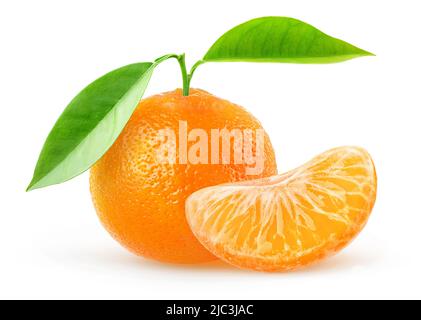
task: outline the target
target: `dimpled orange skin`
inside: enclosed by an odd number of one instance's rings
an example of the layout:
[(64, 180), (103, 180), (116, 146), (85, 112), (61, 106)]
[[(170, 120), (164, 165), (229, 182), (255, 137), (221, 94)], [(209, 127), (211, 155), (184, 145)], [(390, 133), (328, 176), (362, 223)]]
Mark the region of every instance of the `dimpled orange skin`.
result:
[(264, 146), (264, 171), (259, 175), (246, 175), (246, 165), (234, 164), (233, 158), (230, 165), (206, 164), (164, 164), (158, 162), (156, 149), (160, 146), (157, 140), (158, 129), (172, 128), (177, 134), (178, 139), (179, 121), (187, 121), (189, 130), (199, 128), (206, 130), (210, 138), (210, 129), (262, 129), (261, 124), (243, 108), (198, 89), (191, 89), (189, 97), (184, 97), (180, 89), (178, 90), (154, 96), (141, 101), (121, 135), (107, 153), (95, 165), (91, 170), (90, 183), (93, 202), (102, 224), (115, 239), (130, 251), (138, 255), (164, 262), (177, 263), (200, 263), (217, 259), (199, 243), (190, 230), (185, 215), (185, 200), (192, 193), (205, 187), (230, 182), (246, 180), (275, 175), (277, 171), (274, 150), (266, 134)]

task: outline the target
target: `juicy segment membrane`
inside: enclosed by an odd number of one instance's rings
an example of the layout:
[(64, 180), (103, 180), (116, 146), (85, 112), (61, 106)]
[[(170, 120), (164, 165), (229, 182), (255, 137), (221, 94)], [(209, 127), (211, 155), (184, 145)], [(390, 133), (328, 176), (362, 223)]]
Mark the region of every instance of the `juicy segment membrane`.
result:
[(193, 232), (202, 244), (217, 256), (239, 267), (270, 271), (278, 271), (287, 270), (306, 265), (338, 251), (351, 241), (364, 227), (375, 202), (377, 186), (375, 168), (370, 155), (363, 149), (355, 147), (341, 147), (325, 152), (306, 164), (283, 175), (264, 179), (216, 186), (203, 189), (191, 195), (186, 202), (186, 211), (187, 219)]

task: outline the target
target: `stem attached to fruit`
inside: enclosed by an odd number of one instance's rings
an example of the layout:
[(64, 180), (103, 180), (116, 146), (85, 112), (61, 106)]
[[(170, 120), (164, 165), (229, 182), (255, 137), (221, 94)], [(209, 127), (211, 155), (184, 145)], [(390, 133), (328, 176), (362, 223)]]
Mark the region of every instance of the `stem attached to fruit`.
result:
[(183, 87), (183, 96), (187, 96), (189, 95), (191, 79), (197, 67), (204, 63), (204, 61), (200, 60), (194, 64), (189, 74), (187, 71), (185, 59), (185, 55), (184, 53), (180, 55), (172, 54), (171, 54), (163, 56), (155, 60), (155, 64), (158, 64), (168, 59), (172, 58), (177, 59), (178, 63), (179, 63), (182, 75)]
[(184, 53), (180, 55), (179, 55), (177, 59), (179, 63), (181, 69), (183, 82), (183, 96), (188, 96), (189, 94), (189, 80), (190, 78), (187, 72), (185, 60), (185, 55)]
[(186, 65), (185, 60), (185, 54), (182, 54), (177, 57), (178, 62), (179, 62), (182, 74), (183, 82), (183, 95), (188, 97), (190, 88), (191, 80), (195, 71), (200, 65), (204, 63), (204, 61), (203, 60), (199, 60), (199, 61), (195, 63), (191, 69), (190, 73), (187, 73)]

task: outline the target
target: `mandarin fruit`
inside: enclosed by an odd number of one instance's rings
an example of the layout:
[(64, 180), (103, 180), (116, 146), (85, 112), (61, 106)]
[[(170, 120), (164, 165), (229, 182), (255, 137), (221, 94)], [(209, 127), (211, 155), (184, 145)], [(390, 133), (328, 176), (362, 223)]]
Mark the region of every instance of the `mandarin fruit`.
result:
[(317, 261), (338, 251), (350, 242), (364, 227), (375, 203), (376, 193), (376, 171), (370, 155), (364, 149), (353, 147), (341, 147), (326, 152), (299, 168), (282, 175), (259, 180), (228, 184), (206, 188), (191, 195), (186, 202), (186, 215), (192, 230), (201, 243), (218, 257), (238, 267), (264, 271), (285, 271), (304, 266)]
[[(205, 187), (225, 183), (270, 176), (277, 174), (275, 155), (268, 136), (264, 132), (264, 143), (262, 149), (264, 164), (262, 170), (254, 175), (249, 175), (250, 164), (238, 163), (232, 158), (220, 164), (202, 162), (191, 164), (177, 147), (167, 152), (176, 154), (174, 161), (162, 162), (158, 151), (163, 143), (160, 136), (161, 130), (179, 133), (181, 120), (187, 125), (189, 130), (200, 129), (210, 137), (213, 129), (263, 130), (260, 123), (242, 107), (216, 97), (202, 90), (191, 89), (189, 96), (183, 96), (181, 90), (158, 95), (142, 100), (123, 131), (113, 146), (92, 168), (90, 179), (92, 197), (98, 216), (105, 227), (113, 237), (125, 247), (136, 254), (164, 262), (181, 263), (194, 263), (211, 261), (216, 258), (200, 244), (189, 229), (185, 214), (185, 200), (192, 193)], [(252, 153), (257, 156), (257, 145), (253, 144)], [(179, 147), (182, 139), (181, 134), (175, 142)], [(190, 147), (195, 142), (189, 141), (186, 147)], [(229, 152), (233, 153), (234, 143), (232, 143)], [(197, 150), (189, 150), (195, 155)], [(199, 160), (204, 158), (202, 153)]]

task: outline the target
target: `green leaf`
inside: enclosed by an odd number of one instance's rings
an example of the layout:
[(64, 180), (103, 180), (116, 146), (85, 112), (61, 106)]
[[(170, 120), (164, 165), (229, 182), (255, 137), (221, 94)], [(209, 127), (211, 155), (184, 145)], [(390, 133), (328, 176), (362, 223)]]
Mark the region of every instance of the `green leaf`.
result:
[(271, 62), (294, 63), (332, 63), (344, 61), (355, 58), (365, 56), (372, 56), (373, 54), (361, 49), (341, 40), (329, 36), (310, 25), (296, 19), (284, 17), (264, 17), (249, 21), (238, 26), (229, 31), (219, 38), (206, 54), (203, 59), (204, 62)]
[(36, 166), (33, 178), (27, 190), (28, 191), (67, 181), (89, 169), (113, 144), (125, 126), (143, 95), (157, 63), (146, 62), (129, 65), (113, 71), (96, 80), (79, 93), (69, 104), (54, 126), (45, 143)]

